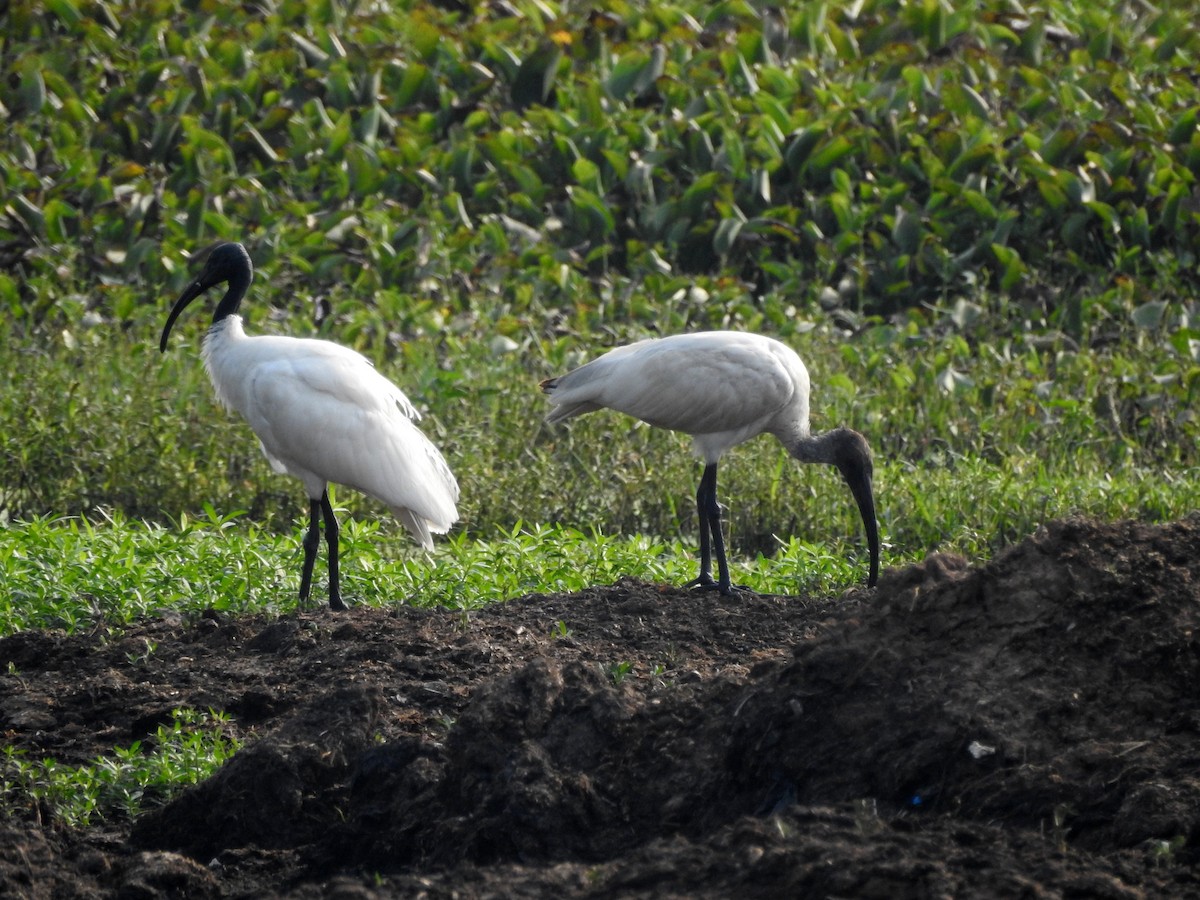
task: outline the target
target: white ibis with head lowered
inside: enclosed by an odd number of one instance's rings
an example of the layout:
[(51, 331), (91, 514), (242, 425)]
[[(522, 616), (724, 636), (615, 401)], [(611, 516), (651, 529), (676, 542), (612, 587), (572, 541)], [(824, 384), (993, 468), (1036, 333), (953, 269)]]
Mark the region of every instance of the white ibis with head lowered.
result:
[[(872, 485), (873, 465), (869, 446), (864, 436), (846, 427), (811, 435), (809, 424), (810, 376), (794, 350), (773, 338), (749, 333), (714, 331), (650, 339), (614, 349), (563, 376), (540, 383), (554, 407), (546, 418), (551, 424), (606, 407), (630, 415), (651, 425), (692, 435), (695, 454), (706, 463), (696, 496), (700, 530), (700, 568), (698, 578), (687, 585), (732, 594), (716, 489), (718, 461), (728, 449), (762, 433), (772, 433), (797, 460), (807, 463), (826, 463), (837, 467), (850, 488), (863, 519), (870, 555), (869, 586), (877, 583), (880, 551)], [(712, 555), (716, 553), (718, 580), (712, 580)]]
[(160, 350), (165, 352), (171, 327), (188, 304), (215, 285), (228, 284), (203, 343), (202, 357), (218, 398), (228, 408), (236, 409), (251, 426), (274, 470), (300, 478), (310, 501), (310, 526), (302, 542), (305, 554), (299, 594), (301, 603), (308, 599), (322, 520), (328, 545), (329, 603), (332, 609), (346, 609), (340, 594), (338, 559), (338, 524), (326, 490), (329, 482), (350, 486), (383, 502), (427, 550), (433, 548), (431, 533), (445, 533), (457, 519), (458, 484), (439, 451), (415, 425), (420, 416), (403, 392), (382, 375), (359, 353), (328, 341), (277, 336), (246, 336), (238, 310), (254, 275), (251, 259), (241, 243), (223, 243), (213, 248), (199, 276), (189, 285), (173, 306), (161, 335)]

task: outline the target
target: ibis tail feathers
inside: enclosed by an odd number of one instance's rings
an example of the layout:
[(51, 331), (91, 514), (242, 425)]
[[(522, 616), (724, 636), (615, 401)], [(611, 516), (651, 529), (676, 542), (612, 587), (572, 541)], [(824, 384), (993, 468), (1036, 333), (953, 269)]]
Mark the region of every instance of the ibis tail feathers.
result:
[(407, 508), (392, 508), (391, 511), (395, 517), (413, 536), (420, 545), (426, 550), (432, 550), (434, 546), (432, 534), (443, 534), (448, 531), (452, 523), (434, 523)]

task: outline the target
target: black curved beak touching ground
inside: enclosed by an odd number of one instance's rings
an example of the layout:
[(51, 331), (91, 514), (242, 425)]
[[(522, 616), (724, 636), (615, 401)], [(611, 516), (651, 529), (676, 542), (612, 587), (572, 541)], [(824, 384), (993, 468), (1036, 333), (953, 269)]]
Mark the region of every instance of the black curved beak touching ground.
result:
[(870, 565), (868, 586), (873, 587), (877, 584), (880, 565), (880, 541), (873, 494), (873, 460), (869, 444), (861, 434), (850, 429), (843, 429), (833, 431), (836, 436), (836, 448), (830, 461), (836, 466), (851, 490), (862, 516), (870, 554)]
[(870, 554), (870, 567), (868, 581), (868, 586), (873, 587), (877, 584), (880, 565), (880, 541), (873, 497), (872, 476), (870, 472), (861, 469), (855, 482), (848, 477), (846, 479), (859, 508), (863, 521)]

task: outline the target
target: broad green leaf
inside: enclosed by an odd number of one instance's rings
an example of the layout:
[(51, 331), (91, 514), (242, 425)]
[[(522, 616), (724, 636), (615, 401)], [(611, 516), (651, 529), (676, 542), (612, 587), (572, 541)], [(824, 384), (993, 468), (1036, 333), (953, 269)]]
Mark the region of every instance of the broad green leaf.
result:
[(734, 178), (741, 178), (745, 176), (746, 159), (745, 150), (740, 136), (733, 130), (727, 129), (722, 131), (720, 152), (728, 168), (729, 174)]
[(993, 242), (991, 248), (1001, 268), (1001, 274), (999, 284), (1003, 291), (1011, 291), (1019, 282), (1027, 270), (1019, 254), (1013, 249)]
[(720, 256), (727, 256), (732, 249), (745, 223), (744, 219), (735, 217), (723, 218), (718, 226), (713, 239), (713, 248)]
[(549, 98), (553, 89), (562, 55), (561, 47), (547, 40), (526, 57), (521, 63), (511, 87), (510, 91), (513, 102), (519, 110), (535, 104), (545, 104)]
[(1197, 119), (1200, 114), (1200, 107), (1195, 106), (1184, 112), (1174, 123), (1167, 136), (1169, 142), (1176, 145), (1185, 145), (1190, 141), (1197, 128)]
[(345, 157), (349, 171), (351, 188), (355, 196), (366, 198), (378, 190), (384, 173), (379, 157), (370, 147), (356, 143), (351, 143), (346, 148)]
[(352, 117), (350, 111), (345, 111), (340, 114), (336, 123), (329, 134), (326, 152), (333, 158), (339, 158), (345, 146), (353, 138), (353, 126)]
[(826, 177), (832, 168), (854, 151), (854, 145), (846, 136), (838, 134), (814, 152), (805, 165), (806, 170), (818, 178)]
[(610, 96), (617, 100), (626, 100), (631, 94), (635, 96), (643, 90), (661, 74), (661, 59), (659, 63), (658, 73), (654, 75), (655, 57), (651, 54), (632, 52), (618, 59), (605, 83), (605, 87)]
[(1162, 299), (1141, 304), (1132, 311), (1131, 318), (1135, 326), (1144, 330), (1155, 330), (1162, 324), (1164, 315), (1170, 304)]
[(51, 242), (60, 243), (65, 242), (71, 238), (66, 221), (78, 218), (78, 212), (69, 204), (57, 198), (48, 200), (43, 209), (47, 237)]
[(1151, 242), (1151, 230), (1148, 213), (1145, 207), (1139, 207), (1132, 214), (1124, 218), (1124, 226), (1129, 236), (1129, 240), (1136, 245), (1147, 248)]
[(599, 167), (585, 157), (579, 157), (572, 164), (572, 175), (577, 183), (594, 191), (601, 189)]
[(21, 194), (17, 194), (12, 197), (11, 203), (6, 207), (6, 212), (16, 217), (24, 226), (28, 234), (39, 237), (45, 234), (45, 216), (42, 208)]
[(982, 219), (989, 221), (997, 218), (999, 214), (997, 209), (985, 194), (971, 189), (963, 189), (959, 198), (964, 202)]
[(38, 113), (46, 103), (46, 87), (39, 60), (33, 57), (27, 57), (21, 64), (21, 75), (17, 95), (20, 99), (22, 111), (27, 115), (32, 115)]
[(1120, 223), (1117, 211), (1111, 205), (1098, 201), (1089, 201), (1084, 205), (1103, 220), (1110, 230), (1116, 231), (1120, 231)]
[(358, 140), (363, 144), (369, 147), (375, 144), (378, 136), (381, 119), (384, 112), (378, 103), (372, 103), (362, 114), (357, 127)]
[(83, 16), (74, 0), (47, 0), (47, 8), (69, 28), (73, 28), (79, 25), (82, 20)]
[(1052, 210), (1061, 210), (1067, 206), (1068, 200), (1066, 194), (1052, 177), (1042, 177), (1037, 179), (1037, 189), (1042, 198)]
[(978, 119), (986, 121), (991, 115), (991, 108), (987, 101), (971, 86), (961, 83), (958, 88), (968, 114)]
[(1073, 150), (1078, 140), (1078, 134), (1073, 128), (1067, 125), (1056, 128), (1053, 132), (1043, 143), (1040, 149), (1040, 154), (1045, 161), (1051, 165), (1058, 165), (1062, 163), (1069, 151)]
[(1161, 217), (1161, 225), (1168, 235), (1178, 238), (1188, 230), (1188, 224), (1186, 220), (1181, 218), (1179, 214), (1183, 201), (1190, 195), (1190, 190), (1181, 182), (1176, 182), (1169, 189)]
[(897, 208), (894, 217), (892, 232), (892, 240), (903, 253), (911, 254), (916, 252), (920, 244), (922, 232), (922, 224), (919, 216), (911, 213), (902, 208)]
[(996, 152), (994, 147), (985, 140), (980, 140), (963, 150), (948, 166), (945, 173), (948, 178), (959, 180), (969, 173), (981, 170), (993, 162)]
[(587, 228), (597, 237), (609, 236), (615, 229), (615, 220), (611, 212), (599, 196), (583, 187), (575, 186), (569, 186), (566, 191), (571, 202), (572, 209), (579, 220), (585, 223)]
[(809, 126), (796, 135), (788, 145), (785, 151), (784, 157), (789, 169), (795, 172), (800, 170), (827, 132), (827, 128), (820, 126)]
[(396, 107), (401, 108), (409, 106), (418, 100), (419, 95), (423, 93), (426, 85), (430, 79), (430, 70), (423, 63), (413, 62), (406, 66), (399, 86), (396, 90), (393, 100)]
[(686, 217), (694, 220), (699, 218), (712, 199), (719, 180), (718, 175), (714, 172), (708, 172), (696, 179), (686, 190), (681, 201), (681, 210)]
[(1100, 61), (1110, 60), (1113, 53), (1113, 29), (1109, 27), (1103, 27), (1094, 31), (1089, 37), (1087, 45), (1089, 55), (1095, 60)]

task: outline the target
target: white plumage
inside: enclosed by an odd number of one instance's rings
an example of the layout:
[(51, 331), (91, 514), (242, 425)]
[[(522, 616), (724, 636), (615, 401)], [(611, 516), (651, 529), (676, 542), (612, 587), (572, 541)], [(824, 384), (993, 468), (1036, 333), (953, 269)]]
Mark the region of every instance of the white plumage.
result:
[(301, 602), (307, 599), (319, 536), (319, 521), (324, 518), (329, 549), (330, 606), (343, 609), (338, 580), (337, 524), (326, 493), (329, 481), (353, 487), (383, 502), (425, 548), (432, 548), (432, 533), (445, 533), (457, 519), (458, 485), (439, 451), (414, 424), (420, 416), (402, 391), (375, 370), (371, 363), (357, 352), (328, 341), (277, 336), (247, 336), (236, 312), (253, 276), (249, 256), (240, 244), (228, 243), (214, 248), (202, 273), (177, 301), (163, 330), (160, 348), (165, 350), (170, 329), (185, 306), (210, 287), (227, 281), (231, 286), (218, 306), (203, 345), (202, 358), (220, 402), (242, 414), (258, 437), (263, 451), (275, 470), (301, 479), (310, 500), (311, 524), (304, 542), (306, 555), (300, 593)]
[(230, 316), (213, 326), (203, 344), (203, 359), (221, 403), (239, 412), (251, 426), (274, 470), (300, 478), (309, 497), (320, 497), (328, 481), (352, 487), (382, 501), (426, 548), (433, 548), (431, 533), (445, 533), (456, 519), (457, 485), (442, 456), (415, 424), (420, 416), (401, 390), (381, 375), (362, 355), (329, 341), (268, 336), (246, 337), (240, 316)]
[[(716, 492), (717, 465), (722, 455), (732, 447), (762, 433), (772, 433), (800, 462), (821, 462), (837, 466), (853, 492), (863, 518), (871, 556), (869, 584), (876, 584), (879, 561), (878, 533), (871, 482), (873, 470), (870, 448), (862, 435), (845, 427), (812, 436), (809, 426), (809, 375), (796, 352), (777, 340), (756, 334), (716, 331), (646, 340), (612, 350), (567, 374), (541, 383), (554, 405), (546, 420), (553, 423), (603, 408), (625, 413), (657, 427), (692, 434), (694, 450), (706, 465), (697, 495), (700, 535), (701, 566), (699, 576), (691, 585), (731, 593)], [(714, 582), (711, 571), (711, 555), (716, 552), (720, 580)]]

